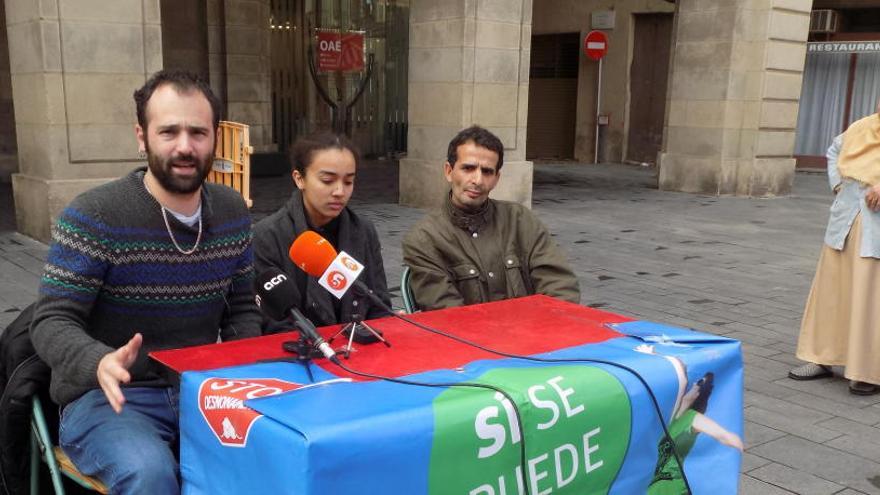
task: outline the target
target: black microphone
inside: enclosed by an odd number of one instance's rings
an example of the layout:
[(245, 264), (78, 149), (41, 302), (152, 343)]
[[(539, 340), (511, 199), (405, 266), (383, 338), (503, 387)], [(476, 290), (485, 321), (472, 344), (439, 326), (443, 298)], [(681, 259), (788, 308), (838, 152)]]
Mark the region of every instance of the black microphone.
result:
[(314, 347), (320, 351), (331, 362), (338, 364), (336, 353), (323, 339), (317, 331), (313, 323), (300, 312), (293, 304), (296, 294), (293, 284), (284, 273), (276, 270), (268, 270), (259, 274), (255, 280), (256, 303), (263, 313), (274, 320), (282, 320), (291, 317), (299, 331), (307, 338), (312, 341)]

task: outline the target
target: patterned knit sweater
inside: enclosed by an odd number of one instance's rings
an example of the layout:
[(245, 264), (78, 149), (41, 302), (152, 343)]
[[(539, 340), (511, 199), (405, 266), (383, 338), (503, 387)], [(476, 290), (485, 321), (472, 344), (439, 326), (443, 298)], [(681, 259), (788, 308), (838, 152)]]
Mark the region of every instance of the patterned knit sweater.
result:
[[(143, 183), (144, 167), (119, 179), (93, 189), (77, 197), (61, 214), (52, 230), (52, 242), (40, 288), (40, 294), (31, 329), (31, 338), (38, 353), (52, 369), (50, 393), (54, 401), (62, 405), (97, 387), (97, 363), (106, 354), (124, 345), (138, 331), (145, 337), (137, 359), (130, 371), (132, 379), (128, 386), (167, 386), (157, 367), (146, 355), (153, 350), (167, 349), (259, 335), (260, 315), (254, 303), (250, 216), (240, 196), (230, 188), (206, 183), (201, 190), (203, 233), (197, 251), (186, 256), (177, 251), (170, 238), (158, 203), (147, 191)], [(198, 224), (190, 228), (169, 214), (168, 222), (181, 249), (192, 248), (198, 233)]]

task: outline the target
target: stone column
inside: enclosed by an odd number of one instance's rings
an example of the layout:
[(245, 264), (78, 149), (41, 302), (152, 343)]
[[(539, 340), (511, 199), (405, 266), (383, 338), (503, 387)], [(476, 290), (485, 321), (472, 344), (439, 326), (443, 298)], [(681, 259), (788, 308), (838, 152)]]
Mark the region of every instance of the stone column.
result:
[[(270, 58), (269, 51), (269, 0), (225, 0), (223, 15), (225, 20), (226, 90), (226, 111), (228, 120), (245, 123), (250, 126), (250, 142), (256, 151), (274, 151), (275, 147), (272, 143)], [(209, 32), (209, 60), (216, 60), (211, 56), (217, 53), (211, 45), (212, 36)], [(211, 65), (210, 70), (214, 79), (215, 67)]]
[(676, 5), (676, 16), (663, 150), (660, 154), (659, 184), (661, 189), (712, 194), (731, 194), (749, 196), (770, 196), (789, 194), (794, 177), (795, 161), (792, 157), (809, 19), (812, 0), (748, 0), (733, 2), (726, 0), (680, 0)]
[(149, 75), (162, 67), (159, 0), (115, 0), (111, 2), (71, 0), (5, 0), (6, 15), (20, 172), (12, 176), (18, 229), (23, 233), (43, 241), (48, 241), (51, 222), (65, 205), (78, 193), (122, 175), (139, 164), (134, 128), (136, 118), (132, 93)]
[(473, 124), (482, 125), (498, 135), (505, 145), (505, 158), (500, 181), (491, 197), (531, 204), (532, 163), (525, 160), (532, 6), (532, 0), (413, 0), (411, 4), (409, 57), (408, 114), (409, 121), (407, 158), (400, 162), (400, 204), (427, 208), (441, 204), (449, 187), (442, 174), (448, 143), (458, 131)]

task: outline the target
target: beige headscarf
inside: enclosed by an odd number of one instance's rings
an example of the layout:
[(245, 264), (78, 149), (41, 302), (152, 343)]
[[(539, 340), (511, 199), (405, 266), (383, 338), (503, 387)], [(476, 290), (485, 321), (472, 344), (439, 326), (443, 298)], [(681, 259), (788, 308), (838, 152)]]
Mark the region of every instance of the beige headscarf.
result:
[(853, 123), (844, 133), (842, 148), (838, 160), (838, 168), (842, 177), (853, 179), (871, 186), (880, 184), (880, 115), (874, 113)]

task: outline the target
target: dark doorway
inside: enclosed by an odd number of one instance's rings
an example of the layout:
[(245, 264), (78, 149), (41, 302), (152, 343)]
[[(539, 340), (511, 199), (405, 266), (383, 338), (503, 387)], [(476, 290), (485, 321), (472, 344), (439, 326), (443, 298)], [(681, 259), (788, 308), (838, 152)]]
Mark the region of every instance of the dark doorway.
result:
[(0, 182), (0, 232), (15, 231), (16, 230), (16, 223), (13, 193), (11, 183)]
[[(336, 0), (270, 0), (270, 42), (273, 140), (284, 153), (298, 137), (319, 129), (331, 128), (332, 120), (330, 106), (319, 96), (309, 70), (308, 53), (314, 50), (315, 29), (364, 31), (365, 57), (373, 57), (373, 69), (370, 77), (363, 85), (363, 93), (350, 109), (348, 132), (365, 157), (388, 157), (406, 151), (409, 3), (390, 0), (343, 2)], [(334, 72), (317, 71), (318, 84), (333, 101), (350, 102), (366, 77), (366, 71)]]
[(16, 226), (14, 204), (11, 183), (11, 176), (19, 171), (18, 166), (17, 144), (9, 56), (5, 10), (5, 3), (0, 1), (0, 232), (15, 230)]
[(306, 62), (308, 39), (307, 18), (303, 0), (273, 0), (271, 4), (270, 19), (271, 90), (273, 142), (277, 144), (279, 152), (285, 153), (298, 136), (306, 133), (307, 125), (307, 98), (310, 82), (307, 78)]
[(580, 33), (562, 33), (537, 35), (532, 37), (530, 70), (526, 153), (527, 159), (569, 159), (574, 157), (575, 130)]
[(635, 14), (634, 47), (630, 76), (630, 104), (627, 160), (654, 164), (662, 144), (673, 18), (673, 14)]

